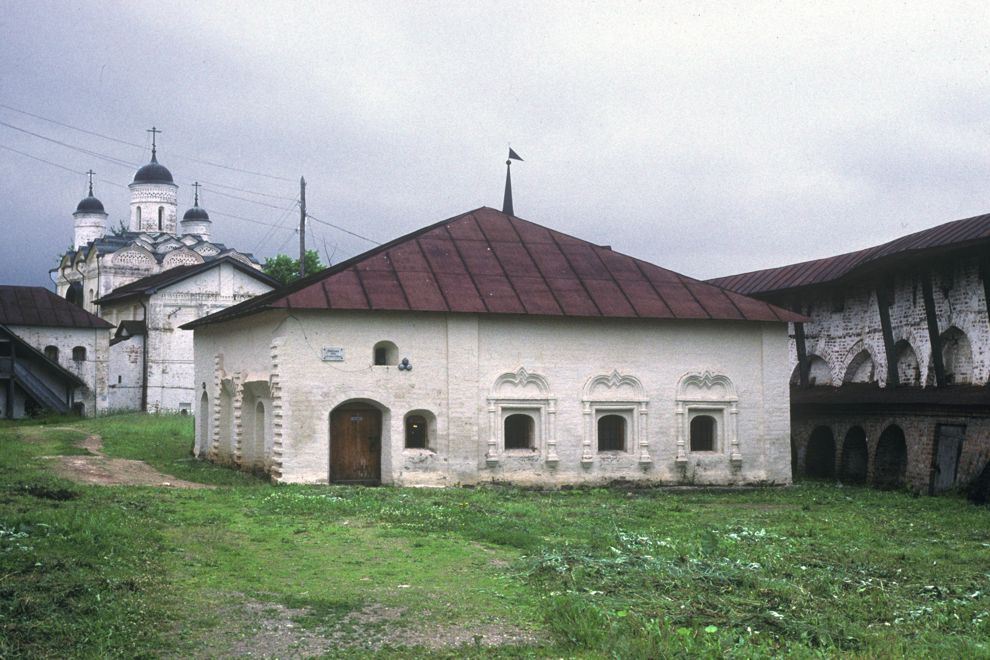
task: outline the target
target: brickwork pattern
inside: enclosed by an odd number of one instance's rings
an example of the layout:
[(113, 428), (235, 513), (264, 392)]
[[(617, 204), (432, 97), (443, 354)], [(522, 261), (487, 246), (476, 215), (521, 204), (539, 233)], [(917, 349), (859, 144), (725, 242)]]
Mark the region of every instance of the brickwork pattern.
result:
[(874, 483), (877, 476), (877, 450), (880, 439), (885, 430), (894, 425), (903, 431), (906, 445), (907, 461), (904, 486), (915, 492), (927, 492), (931, 483), (937, 426), (941, 424), (965, 426), (965, 437), (957, 469), (956, 483), (962, 488), (977, 476), (990, 459), (990, 419), (978, 417), (923, 415), (912, 416), (902, 415), (895, 417), (889, 415), (845, 414), (840, 416), (819, 415), (804, 417), (792, 421), (792, 447), (795, 475), (805, 477), (808, 473), (809, 441), (817, 428), (824, 427), (830, 430), (835, 440), (832, 474), (841, 475), (847, 436), (856, 437), (860, 428), (865, 435), (868, 459), (866, 475), (867, 483)]

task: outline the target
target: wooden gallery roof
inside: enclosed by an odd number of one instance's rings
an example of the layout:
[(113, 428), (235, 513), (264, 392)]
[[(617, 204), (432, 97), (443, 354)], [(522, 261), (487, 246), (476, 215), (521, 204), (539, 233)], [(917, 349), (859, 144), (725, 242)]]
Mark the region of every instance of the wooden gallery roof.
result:
[(408, 311), (612, 318), (741, 320), (745, 321), (800, 321), (805, 318), (782, 308), (700, 281), (484, 206), (413, 232), (304, 279), (183, 326), (193, 328), (270, 309), (323, 310)]

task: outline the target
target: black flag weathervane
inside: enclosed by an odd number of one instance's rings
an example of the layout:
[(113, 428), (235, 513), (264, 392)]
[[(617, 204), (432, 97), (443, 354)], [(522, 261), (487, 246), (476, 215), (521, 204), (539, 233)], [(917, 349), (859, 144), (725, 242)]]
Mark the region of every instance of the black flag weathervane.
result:
[(509, 146), (508, 159), (506, 160), (507, 170), (502, 212), (509, 215), (514, 215), (511, 184), (511, 161), (516, 160), (521, 162), (524, 160)]

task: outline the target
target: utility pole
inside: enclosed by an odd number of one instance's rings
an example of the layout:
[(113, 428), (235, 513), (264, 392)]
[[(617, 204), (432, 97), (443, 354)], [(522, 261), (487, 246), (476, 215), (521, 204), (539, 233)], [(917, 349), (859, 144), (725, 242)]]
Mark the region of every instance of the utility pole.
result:
[(306, 252), (305, 243), (306, 198), (305, 195), (305, 188), (306, 184), (305, 180), (302, 176), (300, 179), (300, 220), (299, 235), (300, 239), (299, 256), (299, 266), (300, 278), (305, 277), (305, 256)]

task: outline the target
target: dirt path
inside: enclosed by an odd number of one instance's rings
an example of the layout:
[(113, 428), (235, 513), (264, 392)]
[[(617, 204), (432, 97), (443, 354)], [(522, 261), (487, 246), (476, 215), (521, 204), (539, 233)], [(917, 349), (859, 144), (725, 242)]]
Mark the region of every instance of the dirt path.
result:
[(91, 453), (87, 456), (62, 456), (52, 457), (55, 472), (60, 476), (78, 483), (94, 485), (128, 485), (159, 486), (181, 488), (210, 488), (206, 485), (180, 480), (159, 472), (142, 461), (107, 457), (102, 451), (102, 438), (97, 435), (90, 435), (76, 445)]

